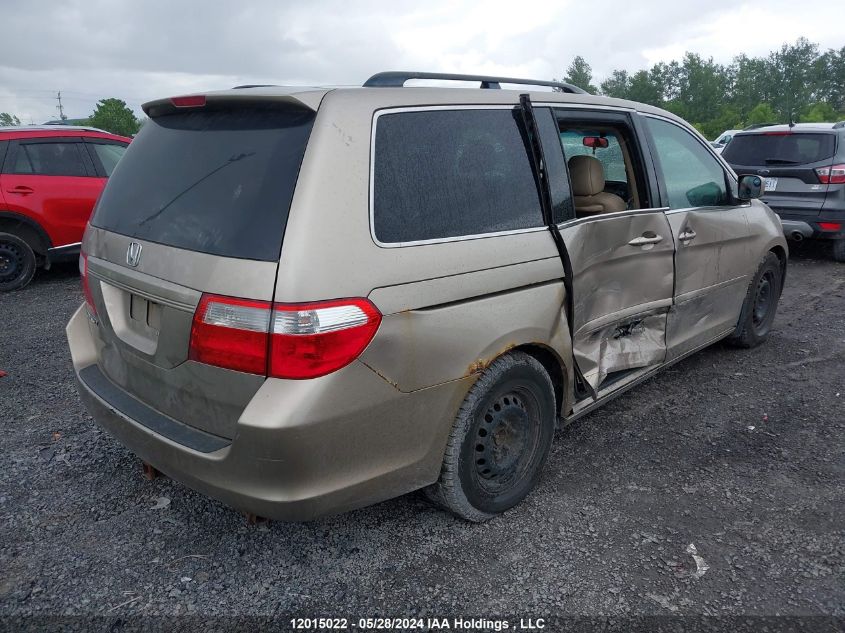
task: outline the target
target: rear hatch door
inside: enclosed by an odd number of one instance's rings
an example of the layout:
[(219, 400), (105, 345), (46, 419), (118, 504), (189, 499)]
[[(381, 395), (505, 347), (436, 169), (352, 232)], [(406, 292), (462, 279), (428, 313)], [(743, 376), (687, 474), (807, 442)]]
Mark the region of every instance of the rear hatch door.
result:
[(793, 218), (814, 218), (819, 215), (828, 192), (828, 185), (821, 182), (816, 169), (831, 166), (835, 152), (836, 134), (819, 130), (811, 132), (803, 131), (778, 131), (737, 134), (721, 154), (738, 174), (757, 174), (766, 178), (766, 190), (762, 199), (782, 216)]
[(100, 199), (83, 243), (92, 298), (97, 312), (98, 366), (105, 376), (136, 399), (175, 419), (219, 436), (232, 438), (238, 417), (266, 378), (262, 375), (220, 368), (188, 360), (193, 314), (204, 292), (261, 301), (272, 300), (284, 230), (298, 174), (316, 112), (293, 99), (254, 101), (209, 100), (196, 108), (174, 108), (163, 102), (150, 109), (151, 116), (116, 167)]

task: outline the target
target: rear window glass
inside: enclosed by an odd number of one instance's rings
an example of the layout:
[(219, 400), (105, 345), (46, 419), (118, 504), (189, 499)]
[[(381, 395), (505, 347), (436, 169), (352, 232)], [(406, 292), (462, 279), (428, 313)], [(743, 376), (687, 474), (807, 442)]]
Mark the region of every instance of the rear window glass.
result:
[(833, 156), (835, 149), (835, 134), (792, 133), (790, 134), (761, 134), (737, 135), (723, 151), (722, 157), (731, 164), (742, 165), (787, 165), (813, 163), (825, 160)]
[(375, 141), (374, 176), (374, 225), (376, 238), (383, 243), (399, 243), (475, 235), (543, 226), (539, 196), (516, 111), (508, 109), (442, 110), (385, 114), (378, 118)]
[(88, 176), (81, 152), (81, 144), (73, 142), (39, 142), (37, 143), (22, 143), (19, 147), (13, 173), (55, 176)]
[(222, 256), (271, 261), (279, 259), (283, 234), (296, 181), (315, 113), (306, 109), (272, 106), (232, 109), (203, 109), (160, 116), (147, 121), (116, 166), (103, 193), (92, 221), (94, 226), (125, 235), (180, 248)]

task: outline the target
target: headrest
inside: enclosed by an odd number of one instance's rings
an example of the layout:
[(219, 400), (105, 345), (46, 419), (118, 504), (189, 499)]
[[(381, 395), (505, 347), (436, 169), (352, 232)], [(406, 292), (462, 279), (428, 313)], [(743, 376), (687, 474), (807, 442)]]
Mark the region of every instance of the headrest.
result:
[(569, 167), (573, 190), (573, 195), (578, 196), (592, 196), (602, 192), (604, 190), (605, 182), (604, 170), (600, 161), (594, 157), (589, 155), (576, 155), (569, 159), (568, 163)]

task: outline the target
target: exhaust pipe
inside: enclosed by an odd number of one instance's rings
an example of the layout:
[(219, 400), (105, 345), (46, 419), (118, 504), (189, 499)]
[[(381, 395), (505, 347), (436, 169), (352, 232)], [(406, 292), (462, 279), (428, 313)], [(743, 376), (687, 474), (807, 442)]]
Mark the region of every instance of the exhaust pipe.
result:
[(790, 234), (790, 238), (794, 241), (799, 243), (803, 241), (804, 237), (803, 233), (797, 230), (795, 230)]

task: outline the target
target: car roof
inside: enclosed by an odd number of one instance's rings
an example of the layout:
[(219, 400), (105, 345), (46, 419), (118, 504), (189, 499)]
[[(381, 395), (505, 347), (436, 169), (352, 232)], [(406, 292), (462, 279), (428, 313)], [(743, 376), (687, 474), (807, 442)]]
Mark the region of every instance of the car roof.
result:
[(20, 126), (0, 126), (0, 139), (25, 138), (63, 137), (74, 136), (93, 138), (104, 138), (129, 142), (131, 138), (113, 134), (97, 128), (85, 126), (45, 125), (24, 125)]
[(796, 123), (791, 126), (787, 124), (769, 125), (740, 132), (744, 135), (749, 134), (757, 134), (769, 132), (810, 132), (831, 131), (845, 128), (839, 123), (821, 122), (815, 123)]
[[(359, 98), (365, 101), (378, 101), (378, 108), (452, 104), (457, 105), (518, 104), (520, 94), (528, 93), (534, 103), (551, 103), (620, 108), (658, 115), (678, 122), (690, 127), (683, 119), (666, 110), (638, 102), (597, 95), (526, 89), (515, 90), (444, 87), (361, 87), (265, 86), (243, 86), (226, 90), (195, 93), (186, 96), (202, 95), (212, 101), (227, 101), (274, 100), (296, 102), (316, 111), (324, 97), (331, 93), (332, 97), (355, 100)], [(171, 106), (170, 97), (144, 103), (142, 107), (146, 114), (155, 116), (157, 108)]]

